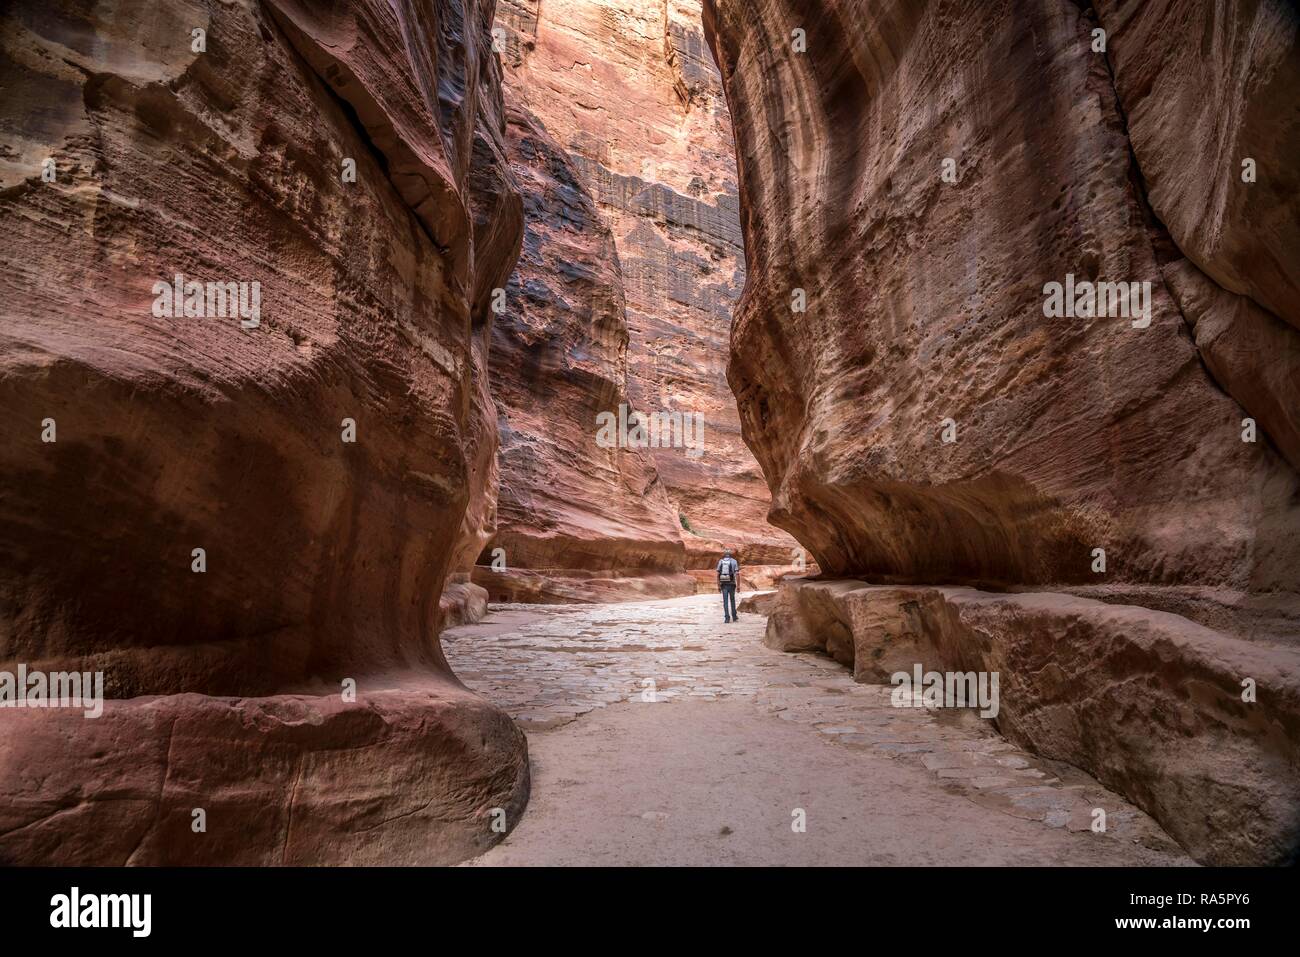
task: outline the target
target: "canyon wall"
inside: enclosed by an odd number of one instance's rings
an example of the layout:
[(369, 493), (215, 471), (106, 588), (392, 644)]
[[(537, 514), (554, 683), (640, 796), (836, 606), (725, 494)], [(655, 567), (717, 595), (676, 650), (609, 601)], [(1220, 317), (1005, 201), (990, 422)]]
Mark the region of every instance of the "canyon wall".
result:
[[(561, 410), (580, 418), (566, 425), (546, 411), (549, 427), (570, 434), (552, 449), (534, 422), (552, 400), (547, 383), (529, 378), (551, 360), (536, 329), (507, 348), (538, 357), (494, 366), (493, 381), (507, 438), (502, 457), (520, 466), (502, 480), (502, 531), (491, 546), (505, 548), (507, 564), (525, 526), (554, 527), (552, 554), (538, 557), (564, 566), (624, 570), (658, 566), (691, 569), (712, 568), (724, 543), (736, 546), (744, 563), (787, 565), (797, 544), (765, 521), (770, 497), (752, 455), (741, 441), (735, 403), (724, 377), (731, 310), (744, 278), (730, 125), (716, 70), (707, 58), (696, 0), (503, 0), (497, 12), (508, 94), (554, 142), (550, 164), (584, 201), (580, 221), (556, 220), (574, 207), (569, 197), (533, 204), (540, 247), (558, 230), (571, 241), (584, 229), (593, 233), (582, 250), (555, 246), (552, 254), (572, 254), (575, 274), (591, 271), (593, 258), (606, 259), (592, 277), (549, 275), (551, 305), (539, 303), (529, 290), (539, 285), (528, 251), (506, 310), (520, 315), (497, 324), (506, 337), (517, 323), (535, 327), (542, 310), (587, 310), (594, 294), (607, 314), (598, 329), (586, 330), (570, 316), (566, 362), (576, 370), (603, 362), (611, 374), (599, 373), (592, 394)], [(630, 470), (615, 476), (601, 450), (574, 445), (595, 440), (595, 412), (616, 411), (623, 404), (644, 414), (701, 414), (703, 421), (703, 454), (681, 447), (650, 448), (648, 456), (621, 456)], [(625, 489), (565, 503), (558, 494), (573, 489), (595, 490), (616, 479)], [(664, 508), (680, 544), (669, 561), (663, 544)], [(596, 528), (608, 532), (597, 562), (584, 542)], [(474, 576), (492, 587), (504, 578), (486, 569), (488, 550)], [(616, 351), (618, 312), (626, 319), (626, 356)], [(617, 592), (566, 585), (561, 591), (569, 597)], [(653, 489), (629, 512), (627, 490)], [(626, 385), (610, 389), (618, 365), (626, 366)], [(589, 477), (573, 474), (598, 459), (603, 463)], [(586, 196), (595, 204), (595, 216), (585, 211)], [(530, 575), (521, 560), (515, 578)], [(561, 477), (549, 487), (541, 479)]]
[[(928, 668), (1001, 667), (1008, 697), (998, 725), (1014, 738), (1087, 769), (1143, 806), (1204, 861), (1286, 861), (1300, 842), (1300, 767), (1292, 744), (1300, 682), (1300, 485), (1296, 470), (1300, 374), (1294, 287), (1300, 271), (1300, 192), (1292, 157), (1300, 153), (1299, 13), (1281, 0), (1214, 5), (1191, 2), (1022, 2), (903, 2), (899, 0), (705, 0), (704, 22), (734, 120), (747, 279), (733, 325), (728, 377), (739, 402), (742, 431), (770, 483), (773, 521), (796, 536), (828, 574), (867, 580), (841, 584), (856, 597), (803, 601), (798, 592), (823, 585), (791, 585), (769, 623), (770, 644), (828, 649), (880, 681), (875, 660), (902, 634), (922, 635), (903, 656)], [(949, 612), (933, 611), (906, 583), (1068, 591), (1039, 598), (945, 597)], [(1134, 687), (1187, 719), (1141, 718), (1130, 735)], [(1106, 663), (1085, 685), (1048, 663), (1066, 653)], [(1094, 283), (1137, 283), (1135, 299), (1088, 299)]]
[[(405, 0), (341, 3), (106, 2), (95, 6), (59, 1), (7, 8), (3, 23), (0, 294), (0, 429), (0, 671), (102, 670), (108, 703), (96, 719), (69, 708), (0, 710), (0, 860), (44, 864), (449, 862), (494, 842), (493, 808), (514, 824), (528, 793), (526, 741), (506, 715), (462, 687), (449, 672), (435, 637), (445, 576), (479, 552), (492, 524), (496, 416), (485, 385), (491, 291), (505, 284), (520, 247), (523, 208), (505, 155), (500, 63), (491, 51), (492, 0)], [(246, 284), (242, 315), (202, 287), (170, 302), (172, 282)]]
[(1152, 212), (1176, 246), (1161, 261), (1166, 286), (1193, 331), (1196, 346), (1213, 379), (1242, 405), (1296, 470), (1300, 467), (1300, 171), (1294, 161), (1300, 137), (1300, 12), (1281, 0), (1248, 0), (1222, 15), (1206, 4), (1183, 0), (1142, 3), (1099, 2), (1099, 22), (1109, 35), (1108, 56), (1138, 170)]
[[(1110, 75), (1112, 54), (1123, 93), (1129, 43), (1150, 54), (1138, 3), (1109, 15), (1111, 53), (1093, 52), (1092, 22), (1073, 3), (707, 3), (706, 20), (735, 118), (749, 281), (736, 312), (729, 371), (745, 431), (773, 490), (773, 520), (799, 537), (827, 572), (975, 583), (1199, 585), (1253, 594), (1295, 592), (1300, 546), (1297, 476), (1264, 424), (1296, 414), (1296, 351), (1287, 319), (1264, 311), (1280, 302), (1300, 249), (1290, 235), (1297, 207), (1293, 173), (1280, 160), (1295, 147), (1295, 16), (1274, 3), (1270, 39), (1225, 57), (1220, 73), (1245, 76), (1252, 109), (1230, 110), (1204, 131), (1217, 173), (1181, 162), (1189, 120), (1148, 101), (1127, 112)], [(1224, 338), (1277, 342), (1268, 374), (1237, 389), (1282, 390), (1259, 404), (1260, 440), (1242, 442), (1244, 410), (1213, 377), (1219, 358), (1200, 353), (1179, 303), (1196, 295), (1207, 323), (1232, 325)], [(1150, 283), (1149, 318), (1045, 316), (1045, 285), (1068, 279)], [(1131, 80), (1150, 100), (1164, 85), (1201, 82), (1190, 51), (1153, 81), (1138, 73)], [(1219, 261), (1236, 297), (1249, 294), (1252, 269), (1270, 296), (1219, 303), (1213, 277)], [(1200, 271), (1182, 290), (1163, 276), (1186, 256)], [(1256, 153), (1262, 182), (1242, 183), (1235, 155)], [(1192, 199), (1213, 183), (1219, 196), (1208, 226)], [(1219, 23), (1181, 26), (1190, 38), (1249, 29)], [(1234, 232), (1270, 249), (1268, 256), (1235, 248)], [(1105, 575), (1093, 572), (1095, 548), (1106, 550)], [(806, 30), (807, 52), (794, 52), (794, 29)], [(1198, 212), (1178, 218), (1179, 195)]]
[(473, 575), (495, 601), (592, 601), (695, 593), (694, 580), (683, 573), (685, 558), (678, 521), (649, 450), (597, 443), (596, 415), (626, 404), (628, 332), (624, 309), (624, 289), (613, 237), (563, 149), (530, 113), (512, 106), (508, 123), (508, 153), (524, 202), (525, 233), (520, 261), (505, 290), (504, 306), (494, 320), (490, 365), (492, 392), (500, 408), (500, 485), (496, 532)]

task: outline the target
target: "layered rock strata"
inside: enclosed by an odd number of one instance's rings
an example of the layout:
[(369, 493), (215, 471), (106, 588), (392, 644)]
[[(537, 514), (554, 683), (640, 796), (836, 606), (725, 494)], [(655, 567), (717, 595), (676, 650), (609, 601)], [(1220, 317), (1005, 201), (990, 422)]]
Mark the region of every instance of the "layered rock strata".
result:
[[(796, 543), (765, 521), (770, 498), (754, 459), (741, 440), (734, 401), (724, 377), (732, 305), (744, 279), (730, 126), (716, 71), (704, 45), (697, 0), (503, 0), (498, 11), (509, 93), (551, 137), (573, 188), (595, 201), (592, 229), (607, 234), (618, 268), (599, 277), (623, 303), (627, 329), (626, 394), (630, 408), (648, 414), (700, 416), (704, 428), (699, 452), (671, 439), (648, 453), (661, 489), (652, 505), (663, 510), (685, 547), (687, 568), (712, 567), (725, 544), (749, 549), (755, 562), (790, 564)], [(503, 369), (497, 380), (510, 389), (506, 414), (551, 401), (545, 389), (516, 369)], [(635, 576), (644, 548), (622, 546), (623, 529), (604, 548), (607, 573)], [(623, 498), (583, 503), (587, 515), (604, 508), (605, 520), (625, 527), (637, 521), (657, 536), (659, 524), (613, 511)], [(592, 457), (588, 452), (535, 469), (536, 476), (561, 474)], [(534, 482), (515, 488), (518, 497), (544, 500), (556, 491)], [(569, 558), (550, 561), (571, 567), (594, 568), (583, 548), (574, 547)], [(619, 396), (605, 390), (605, 410), (617, 412)], [(559, 530), (572, 520), (559, 508), (553, 515)], [(511, 549), (507, 534), (492, 543)], [(694, 433), (678, 437), (695, 444)], [(572, 522), (580, 537), (584, 522)]]
[(1249, 413), (1295, 469), (1300, 469), (1300, 172), (1293, 161), (1300, 144), (1300, 12), (1281, 0), (1251, 0), (1224, 11), (1189, 0), (1160, 0), (1150, 3), (1104, 1), (1097, 4), (1098, 23), (1107, 33), (1107, 56), (1136, 164), (1151, 211), (1176, 245), (1162, 265), (1165, 283), (1194, 334), (1195, 344), (1213, 379)]
[(1234, 638), (1169, 613), (1057, 593), (993, 594), (972, 589), (873, 585), (855, 580), (783, 583), (769, 617), (766, 645), (789, 651), (823, 651), (850, 667), (858, 681), (903, 684), (895, 675), (934, 672), (944, 675), (998, 674), (997, 728), (1016, 744), (1084, 769), (1146, 810), (1198, 860), (1217, 865), (1282, 864), (1294, 860), (1300, 834), (1300, 654)]
[(627, 330), (623, 281), (613, 237), (565, 152), (529, 112), (512, 107), (508, 124), (508, 155), (525, 204), (523, 250), (494, 320), (490, 357), (491, 389), (499, 411), (500, 481), (495, 534), (480, 556), (473, 577), (497, 601), (601, 601), (690, 594), (694, 584), (683, 572), (685, 555), (676, 514), (648, 449), (624, 446), (597, 426), (605, 410), (632, 410), (627, 390)]
[[(1280, 0), (1219, 6), (1173, 0), (1076, 3), (705, 0), (704, 21), (734, 121), (747, 279), (733, 327), (728, 377), (739, 401), (742, 431), (770, 483), (773, 521), (794, 534), (828, 574), (854, 581), (787, 582), (768, 637), (781, 648), (826, 650), (874, 682), (913, 668), (1001, 671), (1004, 704), (998, 725), (1014, 740), (1087, 769), (1145, 808), (1203, 861), (1284, 862), (1300, 845), (1295, 682), (1300, 644), (1300, 481), (1296, 474), (1300, 370), (1294, 288), (1300, 272), (1300, 184), (1290, 156), (1300, 153), (1300, 13)], [(1038, 594), (988, 594), (959, 584)]]
[(436, 638), (442, 584), (461, 551), (478, 554), (490, 516), (496, 421), (484, 386), (490, 291), (504, 284), (519, 248), (522, 207), (504, 156), (499, 64), (490, 51), (491, 0), (403, 0), (341, 4), (184, 2), (55, 3), (7, 8), (3, 23), (4, 137), (0, 281), (0, 429), (0, 671), (102, 671), (109, 701), (99, 719), (72, 709), (0, 710), (0, 859), (60, 864), (444, 862), (467, 856), (496, 839), (494, 807), (513, 825), (528, 794), (525, 739), (504, 714), (463, 689), (448, 670)]
[[(1099, 22), (1073, 3), (706, 2), (705, 21), (735, 122), (748, 281), (735, 315), (729, 371), (745, 435), (772, 487), (774, 520), (801, 540), (825, 571), (904, 581), (1074, 585), (1197, 586), (1234, 593), (1238, 604), (1293, 605), (1300, 557), (1294, 430), (1297, 379), (1289, 289), (1298, 265), (1296, 172), (1280, 159), (1297, 151), (1296, 13), (1280, 1), (1237, 5), (1223, 17), (1198, 3), (1103, 3)], [(1089, 308), (1082, 292), (1057, 316), (1050, 291), (1108, 282), (1138, 283), (1138, 301)], [(1256, 634), (1278, 638), (1288, 625), (1281, 611)], [(1244, 183), (1239, 155), (1258, 160), (1258, 180)], [(1258, 425), (1257, 441), (1242, 441), (1248, 417)]]

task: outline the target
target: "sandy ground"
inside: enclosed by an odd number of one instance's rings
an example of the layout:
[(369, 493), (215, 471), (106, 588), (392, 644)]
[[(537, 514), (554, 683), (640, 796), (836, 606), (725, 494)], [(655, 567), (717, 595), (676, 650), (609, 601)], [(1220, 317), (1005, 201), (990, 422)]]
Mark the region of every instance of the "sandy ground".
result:
[[(763, 865), (1188, 864), (1190, 860), (1150, 818), (1078, 770), (1017, 751), (974, 713), (891, 708), (886, 687), (855, 684), (847, 670), (823, 657), (777, 653), (761, 645), (765, 619), (748, 615), (730, 627), (715, 619), (711, 595), (655, 602), (590, 606), (515, 606), (494, 610), (488, 621), (443, 634), (448, 658), (466, 683), (508, 708), (529, 734), (534, 786), (528, 810), (502, 843), (471, 863), (478, 865)], [(1107, 813), (1107, 831), (1097, 834), (1089, 827), (1099, 806)]]

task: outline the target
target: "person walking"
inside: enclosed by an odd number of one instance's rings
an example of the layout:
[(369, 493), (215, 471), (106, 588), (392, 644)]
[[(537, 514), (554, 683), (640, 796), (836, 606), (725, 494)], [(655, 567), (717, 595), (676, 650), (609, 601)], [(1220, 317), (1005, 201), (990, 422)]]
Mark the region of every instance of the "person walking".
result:
[(717, 565), (717, 573), (719, 588), (722, 595), (725, 621), (729, 623), (739, 619), (736, 609), (736, 590), (739, 578), (739, 564), (733, 556), (731, 548), (725, 548), (723, 557)]

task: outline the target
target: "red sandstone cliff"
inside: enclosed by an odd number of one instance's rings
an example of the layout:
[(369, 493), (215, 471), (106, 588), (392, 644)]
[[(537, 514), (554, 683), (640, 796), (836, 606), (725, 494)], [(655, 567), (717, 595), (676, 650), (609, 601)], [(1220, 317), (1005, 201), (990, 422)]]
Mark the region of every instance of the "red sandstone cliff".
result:
[[(742, 429), (772, 488), (774, 521), (794, 534), (839, 581), (786, 583), (768, 624), (768, 644), (791, 650), (826, 650), (872, 682), (909, 667), (1001, 673), (1005, 692), (997, 726), (1014, 742), (1085, 768), (1150, 812), (1199, 859), (1219, 863), (1284, 862), (1300, 848), (1300, 510), (1296, 469), (1300, 374), (1295, 291), (1300, 269), (1300, 191), (1292, 157), (1300, 154), (1300, 14), (1280, 0), (1217, 5), (1167, 0), (1077, 4), (1053, 0), (942, 3), (905, 0), (705, 0), (703, 17), (734, 119), (747, 276), (733, 329), (728, 377), (739, 400)], [(1047, 301), (1051, 283), (1149, 283), (1146, 315), (1054, 314)], [(1010, 594), (949, 587), (956, 583), (1009, 585)]]
[(1233, 5), (1230, 15), (1217, 15), (1206, 4), (1183, 0), (1142, 3), (1107, 0), (1098, 4), (1099, 24), (1108, 34), (1108, 59), (1142, 185), (1152, 212), (1173, 242), (1162, 258), (1163, 279), (1193, 333), (1198, 351), (1214, 380), (1246, 409), (1294, 468), (1300, 469), (1300, 174), (1294, 159), (1300, 143), (1300, 14), (1280, 0), (1251, 0)]
[[(927, 581), (1207, 586), (1244, 593), (1296, 592), (1300, 537), (1296, 471), (1279, 455), (1297, 402), (1293, 329), (1266, 308), (1281, 308), (1300, 247), (1288, 233), (1296, 218), (1295, 173), (1279, 160), (1295, 147), (1295, 16), (1276, 3), (1253, 47), (1214, 40), (1226, 75), (1245, 77), (1256, 108), (1231, 108), (1242, 91), (1223, 79), (1226, 119), (1202, 127), (1204, 151), (1225, 161), (1181, 162), (1193, 124), (1172, 111), (1202, 99), (1191, 38), (1248, 32), (1250, 22), (1161, 28), (1168, 69), (1151, 68), (1148, 15), (1103, 4), (1111, 52), (1091, 49), (1093, 22), (1068, 2), (935, 5), (909, 2), (737, 3), (707, 3), (705, 18), (734, 114), (749, 279), (736, 313), (729, 370), (745, 433), (773, 489), (775, 520), (806, 544), (825, 570)], [(1126, 318), (1046, 317), (1044, 286), (1075, 279), (1151, 283), (1150, 325), (1139, 329)], [(1264, 377), (1214, 371), (1235, 361), (1227, 339), (1278, 343)], [(1223, 355), (1198, 352), (1191, 322), (1229, 323)], [(1254, 152), (1272, 185), (1243, 183), (1225, 157)], [(1182, 253), (1208, 271), (1165, 282), (1169, 263)], [(1219, 300), (1213, 274), (1259, 298)], [(1257, 413), (1265, 439), (1242, 442), (1242, 418)], [(1106, 548), (1105, 579), (1092, 572), (1094, 548)], [(1217, 198), (1208, 214), (1193, 199), (1212, 187)], [(794, 29), (806, 30), (807, 52), (794, 52)], [(791, 308), (797, 289), (806, 293), (806, 312)], [(1195, 297), (1203, 320), (1179, 310)], [(1285, 118), (1265, 126), (1269, 108)]]
[[(0, 860), (49, 863), (454, 861), (493, 841), (491, 808), (516, 818), (527, 796), (526, 742), (505, 714), (463, 689), (449, 673), (435, 637), (440, 589), (460, 547), (473, 558), (490, 522), (496, 421), (485, 387), (489, 291), (504, 284), (519, 248), (522, 208), (504, 155), (499, 63), (489, 50), (492, 0), (407, 0), (322, 4), (283, 0), (247, 5), (170, 0), (164, 3), (22, 4), (5, 12), (0, 70), (5, 90), (0, 282), (0, 428), (0, 667), (102, 669), (111, 701), (99, 720), (60, 710), (0, 713)], [(260, 283), (259, 320), (154, 314), (155, 284), (180, 274), (193, 281)], [(339, 694), (344, 678), (358, 683), (355, 703)], [(191, 828), (193, 809), (206, 809), (207, 831)]]
[(597, 444), (597, 415), (627, 405), (627, 331), (622, 277), (613, 238), (564, 151), (526, 110), (511, 109), (508, 126), (508, 154), (524, 200), (524, 248), (494, 324), (490, 366), (492, 389), (500, 414), (500, 485), (496, 532), (473, 575), (496, 600), (534, 601), (623, 599), (694, 593), (694, 580), (682, 573), (685, 557), (676, 517), (649, 450)]
[[(724, 375), (732, 306), (744, 279), (730, 124), (716, 71), (703, 44), (697, 0), (503, 0), (496, 23), (504, 32), (508, 95), (527, 108), (555, 142), (578, 187), (594, 199), (603, 230), (611, 232), (620, 270), (607, 281), (620, 286), (628, 330), (627, 391), (632, 407), (647, 413), (701, 413), (704, 421), (704, 454), (694, 456), (678, 446), (650, 450), (667, 504), (668, 518), (683, 539), (688, 567), (712, 567), (723, 543), (737, 544), (746, 563), (789, 563), (796, 543), (767, 523), (768, 493), (754, 459), (741, 440), (735, 404)], [(632, 549), (624, 557), (608, 547), (605, 552), (625, 567), (645, 560)], [(591, 501), (589, 511), (607, 510), (622, 499)], [(516, 495), (545, 495), (547, 490), (527, 484)], [(518, 373), (507, 367), (500, 369), (505, 382)], [(554, 460), (550, 475), (567, 466)]]

